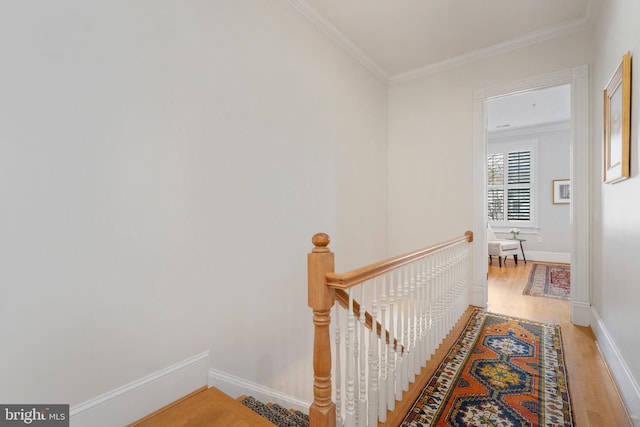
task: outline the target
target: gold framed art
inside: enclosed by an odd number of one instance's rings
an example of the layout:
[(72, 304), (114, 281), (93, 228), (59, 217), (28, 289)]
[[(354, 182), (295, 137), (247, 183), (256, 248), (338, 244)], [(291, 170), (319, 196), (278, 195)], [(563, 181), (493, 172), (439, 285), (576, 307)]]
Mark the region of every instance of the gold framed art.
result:
[(623, 56), (622, 61), (611, 78), (604, 91), (604, 183), (616, 183), (629, 177), (630, 165), (631, 83), (631, 51)]

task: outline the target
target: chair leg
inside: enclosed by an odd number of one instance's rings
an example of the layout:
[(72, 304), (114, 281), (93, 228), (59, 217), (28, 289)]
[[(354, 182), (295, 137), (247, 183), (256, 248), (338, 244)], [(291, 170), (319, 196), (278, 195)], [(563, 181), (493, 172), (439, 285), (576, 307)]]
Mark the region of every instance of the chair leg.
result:
[[(503, 257), (499, 256), (499, 267), (502, 267), (502, 258)], [(505, 260), (506, 262), (506, 258), (505, 256)]]
[(517, 255), (514, 254), (514, 260), (516, 266), (518, 263)]
[(492, 264), (492, 255), (489, 255), (489, 263)]

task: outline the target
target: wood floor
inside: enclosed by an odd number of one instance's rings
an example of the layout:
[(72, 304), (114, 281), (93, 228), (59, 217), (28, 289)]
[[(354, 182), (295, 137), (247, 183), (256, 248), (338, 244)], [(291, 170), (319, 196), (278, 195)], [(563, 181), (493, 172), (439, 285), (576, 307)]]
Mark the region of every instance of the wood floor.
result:
[(275, 425), (250, 410), (215, 387), (208, 388), (204, 387), (181, 399), (151, 414), (146, 417), (131, 424), (127, 427), (209, 427), (213, 426), (256, 427), (275, 427)]
[[(560, 325), (575, 420), (574, 425), (581, 427), (632, 427), (613, 381), (599, 352), (590, 328), (576, 326), (570, 323), (570, 306), (568, 301), (521, 295), (528, 278), (533, 262), (524, 265), (522, 261), (516, 267), (511, 260), (506, 267), (489, 266), (489, 292), (488, 311), (532, 320)], [(199, 390), (187, 397), (142, 419), (130, 426), (176, 427), (183, 426), (193, 427), (214, 425), (227, 426), (274, 426), (215, 388)], [(428, 380), (440, 359), (444, 357), (466, 323), (463, 319), (435, 356), (427, 371), (423, 370), (423, 377)], [(414, 398), (406, 400), (409, 404), (390, 416), (387, 425), (399, 425)], [(415, 383), (407, 394), (419, 393), (424, 385)], [(468, 310), (465, 319), (471, 314)]]
[(575, 419), (575, 425), (582, 427), (605, 427), (614, 426), (619, 427), (632, 426), (610, 374), (598, 350), (591, 329), (573, 325), (570, 321), (570, 305), (568, 301), (522, 295), (522, 291), (527, 281), (532, 265), (530, 260), (526, 266), (522, 261), (515, 267), (511, 259), (506, 267), (499, 268), (495, 259), (494, 266), (489, 266), (489, 286), (488, 311), (532, 320), (560, 325), (565, 353), (569, 384)]

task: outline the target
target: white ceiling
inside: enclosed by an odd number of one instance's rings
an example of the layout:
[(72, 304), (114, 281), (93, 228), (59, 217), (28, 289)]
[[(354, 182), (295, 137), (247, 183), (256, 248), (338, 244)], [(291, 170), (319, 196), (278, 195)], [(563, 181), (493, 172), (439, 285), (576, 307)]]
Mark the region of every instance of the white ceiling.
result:
[(453, 63), (457, 63), (487, 56), (584, 29), (589, 24), (593, 0), (318, 0), (288, 0), (292, 5), (340, 44), (381, 79), (391, 83), (427, 73)]
[[(582, 30), (589, 25), (595, 0), (288, 0), (290, 4), (327, 34), (382, 81), (391, 84), (439, 71), (446, 68)], [(511, 129), (544, 123), (565, 121), (570, 118), (569, 86), (495, 99), (488, 104), (489, 123), (488, 130)]]
[(491, 99), (487, 101), (487, 130), (491, 132), (515, 129), (543, 124), (566, 122), (571, 119), (570, 98), (570, 85), (563, 85), (554, 87)]

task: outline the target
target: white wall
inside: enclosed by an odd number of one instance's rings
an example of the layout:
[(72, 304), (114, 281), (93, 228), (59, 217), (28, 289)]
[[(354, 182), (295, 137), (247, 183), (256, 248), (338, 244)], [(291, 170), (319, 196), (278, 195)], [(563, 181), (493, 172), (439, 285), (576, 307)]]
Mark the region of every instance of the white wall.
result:
[[(552, 183), (554, 179), (570, 179), (571, 124), (567, 122), (544, 125), (506, 131), (490, 133), (488, 137), (489, 145), (502, 143), (507, 144), (514, 142), (533, 139), (537, 141), (537, 158), (535, 162), (537, 186), (536, 190), (538, 227), (537, 234), (528, 234), (524, 232), (518, 237), (528, 240), (523, 245), (527, 259), (535, 260), (535, 254), (541, 252), (567, 254), (567, 259), (571, 249), (571, 239), (570, 208), (569, 204), (553, 204)], [(507, 238), (512, 237), (509, 233), (497, 233), (500, 237)]]
[(0, 402), (56, 402), (77, 404), (209, 349), (211, 367), (307, 400), (312, 396), (311, 311), (307, 306), (306, 257), (313, 232), (330, 232), (339, 268), (345, 269), (386, 256), (386, 181), (387, 89), (289, 6), (280, 0), (188, 1), (56, 1), (11, 0), (3, 3), (0, 19), (0, 193), (2, 201), (0, 212)]
[[(592, 85), (594, 101), (592, 111), (592, 190), (593, 194), (592, 257), (592, 297), (593, 309), (601, 322), (600, 332), (607, 331), (612, 347), (606, 355), (614, 368), (614, 375), (619, 384), (624, 387), (623, 395), (635, 419), (636, 425), (640, 425), (640, 391), (637, 386), (640, 379), (640, 341), (637, 330), (640, 320), (638, 305), (640, 298), (640, 264), (637, 257), (640, 252), (640, 188), (639, 169), (640, 155), (638, 151), (640, 114), (640, 69), (638, 62), (640, 51), (640, 28), (636, 20), (640, 14), (640, 3), (629, 0), (602, 2), (596, 24), (595, 43), (595, 54)], [(604, 88), (627, 50), (634, 54), (632, 70), (631, 178), (613, 185), (603, 183), (602, 132), (603, 105), (601, 100)]]
[(478, 61), (392, 86), (389, 95), (389, 237), (390, 253), (412, 249), (427, 239), (443, 240), (472, 228), (472, 178), (473, 94), (474, 90), (525, 79), (589, 63), (591, 59), (590, 35), (586, 32), (580, 32)]

